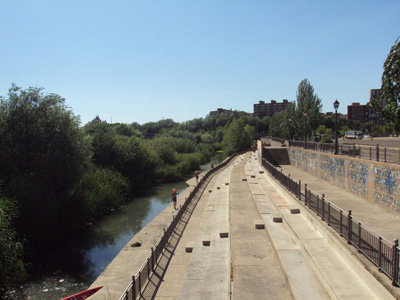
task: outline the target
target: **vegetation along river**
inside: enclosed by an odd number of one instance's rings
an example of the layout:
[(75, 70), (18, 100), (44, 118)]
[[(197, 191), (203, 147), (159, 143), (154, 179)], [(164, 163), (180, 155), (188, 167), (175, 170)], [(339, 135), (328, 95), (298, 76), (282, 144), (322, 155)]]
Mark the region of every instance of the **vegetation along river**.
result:
[[(66, 254), (59, 258), (59, 262), (58, 271), (47, 274), (38, 275), (36, 278), (14, 290), (8, 295), (10, 299), (59, 299), (78, 292), (87, 289), (90, 285), (108, 265), (130, 239), (171, 203), (170, 196), (170, 188), (175, 187), (183, 191), (187, 186), (185, 181), (180, 181), (156, 186), (130, 202), (124, 207), (96, 223), (93, 227), (89, 239), (82, 242), (76, 242), (76, 252)], [(209, 164), (201, 165), (201, 171), (209, 170)], [(218, 156), (213, 158), (216, 163), (222, 158)]]

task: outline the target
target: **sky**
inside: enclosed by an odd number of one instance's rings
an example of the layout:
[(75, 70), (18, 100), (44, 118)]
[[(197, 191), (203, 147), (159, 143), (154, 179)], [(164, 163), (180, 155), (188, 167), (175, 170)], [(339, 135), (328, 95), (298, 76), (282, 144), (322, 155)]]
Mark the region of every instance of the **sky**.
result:
[(367, 103), (370, 89), (380, 88), (384, 62), (400, 31), (400, 0), (298, 1), (192, 0), (172, 1), (162, 0), (124, 1), (0, 0), (0, 95), (6, 97), (12, 82), (23, 88), (43, 87), (46, 93), (60, 94), (75, 114), (80, 116), (83, 125), (98, 115), (107, 122), (142, 123), (169, 118), (181, 122), (205, 116), (211, 111), (221, 108), (253, 112), (253, 105), (261, 100), (295, 101), (298, 84), (307, 77), (323, 104), (322, 112), (332, 111), (335, 98), (340, 102), (339, 112), (347, 114), (347, 106), (354, 102)]

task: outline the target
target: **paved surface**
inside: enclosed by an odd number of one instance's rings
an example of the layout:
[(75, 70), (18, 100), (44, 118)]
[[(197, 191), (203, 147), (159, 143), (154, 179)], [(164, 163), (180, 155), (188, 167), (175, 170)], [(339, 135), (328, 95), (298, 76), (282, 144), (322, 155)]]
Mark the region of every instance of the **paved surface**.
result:
[[(355, 272), (343, 257), (342, 252), (328, 243), (327, 239), (313, 227), (303, 213), (294, 215), (290, 214), (290, 209), (299, 204), (265, 173), (261, 174), (255, 155), (250, 152), (234, 160), (231, 165), (214, 177), (195, 207), (179, 226), (163, 261), (148, 285), (143, 295), (143, 299), (389, 299), (393, 298), (373, 279), (371, 284), (361, 279), (359, 272), (367, 272), (361, 268)], [(255, 229), (255, 223), (265, 224), (265, 229)], [(227, 230), (229, 234), (228, 238), (221, 238), (219, 234)], [(185, 251), (185, 247), (191, 244), (194, 252), (190, 253)], [(273, 217), (282, 217), (282, 223), (274, 223)], [(204, 246), (203, 241), (210, 241), (210, 246)]]

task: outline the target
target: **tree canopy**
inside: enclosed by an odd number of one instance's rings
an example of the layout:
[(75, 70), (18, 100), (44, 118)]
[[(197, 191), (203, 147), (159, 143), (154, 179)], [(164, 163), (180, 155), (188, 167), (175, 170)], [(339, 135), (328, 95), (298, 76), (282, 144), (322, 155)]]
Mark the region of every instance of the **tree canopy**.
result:
[(400, 39), (399, 37), (391, 48), (389, 53), (384, 63), (384, 70), (382, 76), (382, 84), (381, 88), (382, 92), (382, 99), (375, 99), (373, 104), (376, 109), (378, 109), (387, 120), (394, 124), (397, 131), (400, 131), (400, 111), (399, 107), (400, 103)]

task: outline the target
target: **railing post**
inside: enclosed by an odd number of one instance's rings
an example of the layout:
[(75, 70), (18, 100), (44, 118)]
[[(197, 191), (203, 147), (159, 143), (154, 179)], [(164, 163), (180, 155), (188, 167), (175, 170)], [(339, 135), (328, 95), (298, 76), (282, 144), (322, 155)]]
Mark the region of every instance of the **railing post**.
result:
[(353, 156), (356, 157), (356, 147), (354, 142), (353, 145)]
[(328, 226), (330, 226), (330, 211), (331, 205), (330, 207), (330, 203), (328, 200)]
[(316, 208), (317, 215), (321, 215), (319, 212), (319, 195), (317, 195), (317, 199)]
[(381, 273), (382, 271), (382, 238), (383, 237), (379, 236), (379, 249), (378, 264), (378, 269)]
[(376, 147), (376, 161), (379, 161), (379, 144), (377, 144)]
[(298, 198), (301, 202), (301, 180), (299, 180), (298, 187)]
[(132, 276), (132, 298), (135, 299), (136, 299), (136, 291), (137, 293), (136, 288), (136, 281), (135, 276)]
[(358, 249), (359, 247), (358, 251), (361, 252), (361, 222), (359, 222), (358, 225)]
[(343, 236), (343, 212), (344, 211), (340, 210), (340, 235)]
[(137, 291), (140, 296), (141, 294), (141, 289), (142, 291), (141, 284), (141, 277), (139, 272), (138, 281), (138, 291)]
[(350, 209), (348, 212), (348, 244), (351, 244), (352, 227), (352, 212)]
[(151, 261), (152, 269), (151, 267), (153, 273), (155, 270), (154, 265), (155, 267), (155, 263), (154, 250), (152, 246), (151, 251), (151, 259), (152, 257)]
[(340, 148), (341, 150), (339, 154), (342, 154), (343, 152), (343, 145), (340, 145)]
[(127, 300), (129, 300), (129, 297), (128, 299), (129, 295), (129, 291), (127, 290), (126, 289), (124, 299)]
[(304, 192), (305, 196), (305, 204), (307, 207), (307, 184), (305, 184), (305, 194)]
[(322, 194), (322, 200), (321, 198), (322, 208), (322, 220), (325, 221), (325, 194)]
[(150, 273), (151, 273), (150, 271), (151, 269), (150, 265), (151, 263), (150, 264), (151, 260), (150, 256), (147, 260), (147, 268), (148, 272), (147, 270), (148, 275), (148, 279), (150, 279), (151, 275)]
[(372, 148), (370, 145), (369, 150), (370, 160), (372, 160)]
[(399, 248), (398, 250), (399, 242), (397, 238), (394, 242), (394, 244), (392, 250), (392, 273), (393, 271), (392, 278), (392, 285), (394, 286), (398, 286), (399, 276)]

